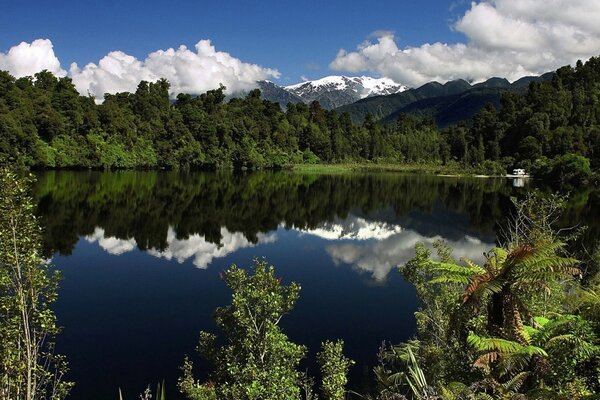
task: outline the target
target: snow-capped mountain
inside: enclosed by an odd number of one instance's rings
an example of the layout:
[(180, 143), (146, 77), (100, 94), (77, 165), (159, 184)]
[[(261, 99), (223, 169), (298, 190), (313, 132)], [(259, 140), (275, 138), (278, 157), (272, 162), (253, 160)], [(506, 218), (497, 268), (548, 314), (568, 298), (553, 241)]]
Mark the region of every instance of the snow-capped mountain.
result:
[(288, 103), (296, 104), (305, 102), (305, 100), (282, 87), (277, 85), (270, 81), (258, 81), (258, 86), (261, 91), (262, 97), (272, 102), (279, 103), (283, 110), (285, 109)]
[(387, 78), (374, 78), (365, 76), (357, 77), (335, 76), (329, 76), (317, 80), (304, 82), (284, 87), (285, 90), (302, 98), (306, 102), (319, 101), (322, 107), (327, 109), (331, 109), (339, 107), (343, 105), (349, 104), (366, 97), (381, 95), (387, 95), (402, 92), (408, 88)]

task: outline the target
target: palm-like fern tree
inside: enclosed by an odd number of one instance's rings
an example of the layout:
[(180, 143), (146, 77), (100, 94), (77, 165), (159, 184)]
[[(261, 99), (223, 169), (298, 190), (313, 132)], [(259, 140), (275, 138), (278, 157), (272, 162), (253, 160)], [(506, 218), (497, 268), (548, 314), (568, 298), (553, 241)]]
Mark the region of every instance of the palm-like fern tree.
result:
[(510, 394), (520, 393), (521, 388), (538, 392), (559, 394), (578, 378), (574, 373), (574, 365), (583, 365), (596, 357), (600, 352), (597, 338), (588, 321), (578, 316), (557, 314), (550, 319), (536, 316), (533, 320), (535, 326), (524, 325), (523, 336), (526, 340), (526, 344), (504, 339), (486, 337), (470, 334), (467, 343), (479, 353), (473, 365), (484, 372), (485, 377), (483, 386), (501, 397)]
[(542, 242), (534, 245), (522, 245), (509, 249), (497, 247), (486, 254), (486, 261), (482, 267), (468, 259), (463, 259), (464, 264), (429, 260), (428, 268), (435, 276), (431, 283), (456, 283), (464, 285), (463, 304), (474, 307), (477, 311), (482, 305), (487, 306), (487, 317), (488, 331), (494, 335), (501, 335), (525, 345), (527, 340), (523, 335), (523, 314), (530, 315), (525, 305), (524, 296), (542, 293), (549, 294), (551, 284), (561, 280), (570, 279), (580, 271), (576, 268), (577, 260), (560, 255), (565, 245), (559, 242), (551, 243)]

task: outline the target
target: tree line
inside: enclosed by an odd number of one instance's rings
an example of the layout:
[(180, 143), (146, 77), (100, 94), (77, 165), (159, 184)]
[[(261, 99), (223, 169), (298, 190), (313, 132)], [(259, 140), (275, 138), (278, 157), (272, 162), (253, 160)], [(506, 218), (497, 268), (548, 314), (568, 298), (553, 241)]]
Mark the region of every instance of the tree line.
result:
[[(106, 94), (103, 102), (97, 105), (93, 97), (79, 95), (69, 77), (58, 78), (45, 70), (34, 76), (16, 79), (6, 72), (0, 72), (0, 163), (42, 168), (224, 168), (271, 168), (300, 163), (355, 161), (383, 159), (400, 160), (400, 154), (407, 159), (433, 161), (439, 157), (439, 138), (433, 125), (419, 124), (412, 138), (403, 134), (395, 135), (371, 118), (362, 125), (353, 124), (348, 115), (325, 110), (318, 103), (290, 105), (284, 113), (279, 105), (262, 99), (259, 90), (253, 90), (247, 96), (226, 101), (224, 86), (200, 95), (179, 94), (173, 102), (169, 96), (169, 83), (163, 79), (153, 82), (141, 81), (134, 93)], [(401, 145), (411, 149), (402, 151)]]
[(103, 102), (99, 105), (92, 96), (80, 96), (69, 77), (58, 78), (46, 71), (27, 77), (16, 79), (6, 72), (0, 72), (0, 163), (42, 168), (276, 168), (291, 164), (323, 162), (328, 163), (377, 161), (400, 163), (432, 163), (476, 168), (487, 173), (501, 173), (516, 166), (523, 166), (551, 179), (586, 180), (600, 165), (600, 58), (592, 58), (585, 63), (559, 68), (550, 82), (532, 82), (526, 94), (505, 93), (500, 111), (488, 104), (471, 120), (440, 130), (432, 120), (402, 113), (394, 124), (384, 124), (369, 115), (361, 124), (354, 124), (349, 115), (325, 110), (318, 103), (289, 105), (284, 113), (276, 103), (262, 99), (259, 90), (253, 90), (244, 97), (226, 100), (224, 86), (197, 96), (179, 94), (174, 101), (169, 96), (169, 83), (163, 79), (153, 82), (141, 81), (134, 93), (106, 94)]

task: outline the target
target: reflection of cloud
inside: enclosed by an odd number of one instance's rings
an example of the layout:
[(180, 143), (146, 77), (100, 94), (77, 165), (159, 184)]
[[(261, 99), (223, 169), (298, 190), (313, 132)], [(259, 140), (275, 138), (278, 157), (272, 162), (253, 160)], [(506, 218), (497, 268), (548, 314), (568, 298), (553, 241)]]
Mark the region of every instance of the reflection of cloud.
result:
[(99, 246), (103, 249), (110, 254), (115, 255), (120, 255), (124, 253), (128, 252), (134, 249), (137, 245), (136, 240), (132, 238), (126, 240), (113, 237), (106, 237), (104, 229), (96, 227), (93, 234), (85, 237), (85, 240), (91, 243), (98, 242)]
[[(149, 254), (169, 260), (174, 259), (181, 263), (192, 257), (194, 258), (193, 263), (197, 268), (206, 269), (214, 258), (222, 258), (240, 249), (255, 246), (255, 244), (251, 242), (241, 232), (229, 232), (226, 227), (221, 227), (221, 236), (222, 238), (218, 244), (207, 241), (204, 236), (197, 234), (191, 235), (186, 239), (177, 239), (176, 234), (173, 228), (169, 226), (167, 237), (167, 248), (163, 251), (152, 249), (148, 250)], [(277, 238), (274, 233), (268, 234), (258, 233), (258, 243), (262, 244), (275, 242)]]
[[(248, 240), (242, 232), (229, 232), (226, 227), (221, 227), (221, 239), (218, 244), (207, 241), (205, 237), (198, 234), (191, 235), (186, 239), (178, 239), (174, 229), (170, 226), (167, 233), (167, 246), (165, 250), (150, 249), (146, 252), (155, 257), (164, 258), (168, 260), (174, 259), (181, 263), (193, 257), (193, 263), (196, 267), (204, 269), (211, 263), (214, 258), (222, 258), (240, 249), (257, 245)], [(119, 255), (133, 250), (137, 245), (135, 238), (126, 240), (105, 236), (105, 230), (97, 226), (93, 234), (85, 237), (86, 242), (93, 243), (98, 242), (99, 246), (110, 254)], [(266, 234), (258, 233), (258, 244), (274, 243), (277, 238), (275, 233)]]
[[(441, 236), (427, 237), (421, 235), (414, 231), (405, 230), (380, 241), (371, 241), (363, 244), (349, 243), (328, 245), (326, 250), (336, 265), (343, 263), (352, 265), (362, 271), (370, 272), (375, 280), (384, 281), (391, 269), (408, 261), (413, 257), (415, 244), (419, 242), (430, 244), (437, 240), (444, 240)], [(478, 239), (466, 235), (464, 238), (456, 241), (445, 240), (452, 249), (456, 258), (466, 257), (478, 262), (483, 260), (483, 253), (492, 247), (494, 243), (484, 243)]]
[(344, 220), (337, 218), (332, 222), (327, 222), (321, 223), (316, 229), (298, 229), (300, 232), (320, 237), (327, 240), (337, 240), (341, 239), (358, 240), (364, 240), (375, 239), (380, 240), (385, 239), (402, 231), (401, 226), (394, 225), (379, 221), (368, 221), (363, 218), (351, 215)]

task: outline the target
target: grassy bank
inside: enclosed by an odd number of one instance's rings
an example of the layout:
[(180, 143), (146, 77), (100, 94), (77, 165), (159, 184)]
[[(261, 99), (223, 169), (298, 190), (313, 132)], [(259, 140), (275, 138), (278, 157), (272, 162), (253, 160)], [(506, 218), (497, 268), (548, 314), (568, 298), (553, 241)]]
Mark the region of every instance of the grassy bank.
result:
[(477, 171), (465, 168), (458, 165), (413, 164), (369, 163), (346, 163), (344, 164), (300, 164), (294, 165), (290, 168), (296, 172), (311, 173), (338, 174), (352, 172), (395, 172), (421, 174), (447, 175), (452, 176), (472, 176), (477, 174)]

